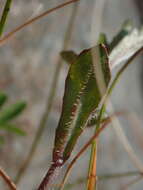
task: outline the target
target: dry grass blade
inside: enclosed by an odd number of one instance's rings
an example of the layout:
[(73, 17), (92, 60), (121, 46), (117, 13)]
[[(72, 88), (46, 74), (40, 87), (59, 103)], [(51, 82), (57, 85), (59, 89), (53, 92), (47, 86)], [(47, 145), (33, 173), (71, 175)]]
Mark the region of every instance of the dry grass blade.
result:
[(96, 175), (97, 177), (96, 173), (97, 167), (97, 138), (96, 141), (95, 140), (92, 144), (91, 153), (92, 151), (91, 155), (92, 155), (90, 160), (90, 164), (91, 168), (90, 166), (89, 170), (87, 184), (87, 190), (91, 190), (95, 189), (97, 179)]
[(59, 9), (64, 7), (72, 3), (79, 1), (80, 0), (72, 0), (68, 1), (62, 4), (60, 4), (57, 6), (44, 12), (37, 16), (29, 20), (23, 24), (19, 26), (9, 33), (2, 38), (0, 40), (0, 45), (4, 44), (7, 40), (11, 38), (13, 35), (27, 26), (31, 25), (31, 24), (40, 19), (48, 15), (53, 12), (54, 12)]
[(14, 190), (16, 190), (16, 186), (12, 181), (8, 175), (6, 174), (2, 168), (0, 168), (0, 175), (4, 180), (9, 187), (9, 189)]
[[(91, 40), (96, 42), (100, 33), (101, 27), (102, 25), (103, 15), (105, 4), (105, 0), (99, 1), (101, 0), (96, 0), (94, 4), (94, 8), (92, 16), (91, 25)], [(95, 139), (92, 143), (91, 148), (91, 153), (90, 158), (88, 175), (87, 186), (87, 190), (96, 190), (96, 179), (97, 161), (97, 149), (98, 145), (96, 140)], [(94, 67), (94, 72), (99, 90), (101, 94), (104, 94), (106, 87), (104, 78), (104, 74), (103, 72), (99, 61), (97, 61), (97, 56), (96, 58), (95, 53), (93, 49), (92, 52), (92, 59)], [(100, 127), (100, 124), (99, 125)]]

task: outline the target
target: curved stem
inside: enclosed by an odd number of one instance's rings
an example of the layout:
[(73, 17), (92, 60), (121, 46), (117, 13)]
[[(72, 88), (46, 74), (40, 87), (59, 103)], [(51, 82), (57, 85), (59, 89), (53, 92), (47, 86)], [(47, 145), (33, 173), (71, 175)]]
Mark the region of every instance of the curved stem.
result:
[(4, 180), (11, 190), (16, 190), (16, 186), (12, 181), (8, 175), (6, 174), (2, 168), (0, 168), (0, 175)]
[(0, 45), (4, 43), (13, 36), (13, 35), (27, 26), (31, 25), (31, 24), (40, 19), (48, 15), (53, 12), (54, 12), (59, 9), (64, 7), (72, 3), (79, 1), (80, 0), (71, 0), (69, 1), (68, 1), (62, 4), (60, 4), (57, 6), (44, 12), (41, 14), (29, 20), (23, 24), (19, 26), (9, 33), (2, 38), (0, 40)]

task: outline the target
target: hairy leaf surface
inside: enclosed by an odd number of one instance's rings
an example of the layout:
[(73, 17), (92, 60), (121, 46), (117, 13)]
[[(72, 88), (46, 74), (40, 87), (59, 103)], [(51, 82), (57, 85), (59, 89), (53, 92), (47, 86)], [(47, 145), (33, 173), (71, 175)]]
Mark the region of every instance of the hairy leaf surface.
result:
[[(99, 90), (94, 72), (94, 67), (92, 57), (92, 49), (88, 49), (83, 51), (77, 58), (77, 59), (70, 67), (67, 77), (65, 85), (65, 95), (64, 93), (62, 112), (60, 119), (59, 124), (56, 131), (55, 144), (53, 157), (57, 160), (57, 157), (63, 157), (63, 153), (65, 161), (69, 156), (72, 151), (77, 140), (80, 135), (85, 127), (88, 121), (91, 114), (96, 111), (100, 102), (102, 97)], [(99, 45), (94, 48), (95, 52), (94, 52), (97, 57), (98, 61), (101, 66), (102, 70), (104, 76), (105, 84), (108, 85), (111, 76), (108, 62), (108, 58), (107, 53), (103, 45)]]

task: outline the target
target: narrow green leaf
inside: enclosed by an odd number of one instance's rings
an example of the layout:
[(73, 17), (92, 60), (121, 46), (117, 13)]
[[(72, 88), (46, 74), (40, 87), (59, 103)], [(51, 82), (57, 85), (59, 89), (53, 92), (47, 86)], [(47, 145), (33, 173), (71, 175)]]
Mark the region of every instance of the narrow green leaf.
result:
[(103, 44), (108, 47), (109, 46), (107, 38), (105, 34), (104, 33), (100, 33), (99, 37), (98, 44)]
[(12, 133), (14, 133), (21, 136), (25, 136), (27, 134), (22, 130), (20, 129), (11, 124), (7, 123), (1, 123), (0, 126), (0, 130), (4, 130), (8, 131)]
[(1, 92), (0, 95), (0, 108), (3, 106), (7, 99), (7, 95)]
[(0, 146), (4, 144), (4, 137), (2, 136), (0, 136)]
[[(74, 118), (74, 126), (72, 132), (72, 133), (67, 144), (65, 148), (64, 154), (64, 158), (65, 160), (68, 159), (78, 139), (78, 138), (81, 134), (86, 126), (91, 114), (96, 111), (100, 102), (102, 98), (95, 75), (93, 70), (89, 80), (83, 93), (80, 98), (76, 114)], [(101, 65), (102, 71), (104, 74), (104, 78), (106, 85), (108, 85), (110, 81), (111, 75), (108, 62), (108, 57), (106, 53), (106, 51), (103, 47), (103, 46), (98, 45), (100, 46), (95, 47), (95, 54), (98, 56), (97, 59)], [(90, 63), (93, 64), (91, 55), (90, 53), (89, 57)], [(92, 49), (90, 49), (89, 52), (91, 53)]]
[[(65, 87), (65, 92), (63, 102), (62, 113), (60, 119), (59, 124), (56, 131), (55, 144), (53, 157), (57, 158), (63, 156), (64, 153), (64, 161), (68, 158), (72, 151), (75, 145), (78, 138), (87, 124), (89, 118), (92, 113), (95, 112), (100, 102), (102, 97), (99, 90), (94, 72), (94, 66), (92, 62), (92, 49), (89, 49), (82, 52), (77, 58), (76, 62), (70, 66), (69, 72), (66, 80)], [(98, 59), (104, 74), (105, 83), (108, 84), (110, 79), (110, 71), (108, 63), (108, 57), (106, 53), (105, 48), (101, 45), (99, 45), (94, 48), (96, 50), (94, 55), (98, 56), (99, 55)]]
[(67, 63), (71, 64), (75, 62), (76, 62), (78, 55), (73, 51), (63, 51), (61, 52), (61, 56)]
[(109, 46), (109, 50), (110, 52), (119, 44), (121, 40), (131, 32), (132, 28), (132, 24), (130, 20), (128, 20), (124, 22), (122, 26), (120, 31), (119, 32), (113, 39)]
[(0, 22), (0, 37), (2, 34), (4, 29), (4, 25), (5, 26), (9, 11), (11, 6), (12, 0), (6, 0), (5, 7), (4, 8)]
[(60, 153), (63, 152), (65, 144), (67, 141), (69, 134), (71, 130), (74, 126), (73, 123), (73, 119), (77, 106), (80, 97), (87, 84), (91, 74), (92, 68), (90, 52), (89, 50), (85, 50), (79, 55), (77, 61), (73, 64), (71, 64), (67, 77), (65, 84), (65, 91), (63, 101), (62, 112), (58, 126), (56, 132), (55, 143), (55, 147), (54, 154), (57, 154), (60, 150)]
[(11, 105), (3, 110), (0, 114), (0, 123), (3, 123), (11, 120), (18, 116), (25, 108), (26, 107), (26, 103), (24, 102), (18, 102), (16, 103), (12, 105)]

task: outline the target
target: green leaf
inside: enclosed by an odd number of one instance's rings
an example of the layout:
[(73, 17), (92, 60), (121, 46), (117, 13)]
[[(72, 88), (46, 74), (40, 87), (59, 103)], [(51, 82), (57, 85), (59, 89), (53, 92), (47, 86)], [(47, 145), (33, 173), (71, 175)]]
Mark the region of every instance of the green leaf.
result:
[(26, 103), (24, 102), (18, 102), (16, 103), (12, 105), (11, 105), (3, 110), (0, 114), (0, 123), (3, 123), (11, 120), (18, 116), (25, 108), (26, 107)]
[(98, 44), (103, 44), (108, 47), (109, 46), (107, 38), (105, 34), (104, 33), (100, 33), (99, 37)]
[(7, 99), (7, 95), (1, 92), (0, 95), (0, 107), (2, 107), (6, 101)]
[[(77, 112), (74, 119), (74, 126), (72, 132), (72, 133), (67, 144), (65, 148), (64, 154), (64, 158), (66, 161), (69, 157), (79, 137), (87, 125), (87, 123), (90, 117), (93, 113), (94, 111), (95, 113), (101, 101), (102, 97), (102, 96), (99, 89), (95, 74), (94, 73), (94, 68), (92, 72), (92, 73), (85, 89), (84, 88), (84, 93), (81, 95), (77, 110)], [(104, 47), (100, 45), (96, 47), (95, 46), (94, 53), (96, 54), (97, 58), (97, 60), (101, 66), (104, 77), (104, 80), (107, 87), (110, 81), (111, 75), (108, 62), (108, 58), (106, 52), (107, 51), (103, 48)], [(92, 65), (93, 64), (92, 62), (92, 58), (91, 61)], [(89, 50), (90, 52), (93, 50)], [(91, 59), (91, 54), (90, 57)]]
[[(70, 66), (69, 72), (66, 80), (65, 87), (65, 95), (64, 93), (62, 112), (60, 119), (59, 124), (56, 131), (55, 144), (53, 156), (53, 159), (64, 155), (65, 161), (69, 157), (75, 145), (78, 138), (87, 124), (89, 118), (92, 113), (95, 112), (102, 98), (101, 94), (100, 94), (96, 79), (94, 72), (94, 67), (92, 59), (92, 49), (88, 49), (83, 51), (77, 58), (76, 62)], [(108, 84), (110, 80), (110, 71), (108, 63), (108, 59), (105, 48), (101, 45), (99, 45), (94, 48), (95, 52), (94, 52), (101, 67), (104, 74), (105, 83)]]
[(125, 37), (124, 38), (113, 50), (110, 54), (110, 62), (111, 68), (115, 68), (117, 66), (121, 63), (125, 62), (126, 61), (137, 51), (143, 46), (143, 29), (135, 28), (130, 32), (130, 34)]
[(2, 16), (0, 20), (0, 37), (2, 35), (6, 22), (8, 16), (8, 12), (9, 13), (12, 1), (13, 0), (6, 0), (5, 6), (3, 11)]
[(60, 119), (59, 124), (56, 131), (55, 146), (55, 153), (60, 151), (60, 152), (64, 150), (64, 147), (71, 129), (71, 128), (75, 127), (72, 124), (73, 119), (73, 115), (77, 106), (78, 101), (80, 96), (87, 84), (90, 76), (91, 74), (92, 67), (89, 50), (85, 50), (79, 55), (77, 61), (73, 64), (71, 64), (66, 80), (65, 85), (65, 91), (63, 101), (62, 113)]
[(120, 31), (119, 32), (113, 39), (109, 46), (109, 50), (110, 52), (120, 43), (123, 38), (129, 34), (132, 30), (132, 22), (131, 24), (130, 20), (128, 20), (124, 22), (122, 26)]
[(2, 136), (0, 136), (0, 146), (4, 144), (4, 137)]
[(7, 123), (1, 123), (0, 126), (0, 130), (4, 130), (8, 131), (12, 133), (14, 133), (21, 136), (25, 136), (27, 134), (22, 130), (20, 129), (11, 124)]
[(73, 51), (63, 51), (61, 52), (61, 56), (67, 63), (71, 64), (75, 62), (76, 62), (78, 55)]

